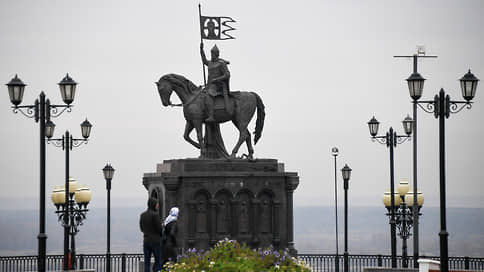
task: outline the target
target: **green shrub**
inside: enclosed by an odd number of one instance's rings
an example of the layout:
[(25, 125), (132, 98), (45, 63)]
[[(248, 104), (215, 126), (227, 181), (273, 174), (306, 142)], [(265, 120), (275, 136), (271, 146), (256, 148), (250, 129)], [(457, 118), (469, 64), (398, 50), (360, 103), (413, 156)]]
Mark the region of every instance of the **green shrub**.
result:
[(178, 256), (178, 262), (174, 263), (170, 262), (165, 265), (163, 271), (178, 272), (191, 272), (195, 271), (200, 272), (250, 272), (283, 271), (306, 272), (312, 270), (302, 261), (290, 256), (287, 251), (276, 251), (272, 248), (253, 250), (244, 245), (241, 246), (237, 241), (233, 241), (227, 239), (219, 241), (211, 250), (204, 252), (202, 251), (198, 252), (194, 249), (189, 249), (186, 255)]

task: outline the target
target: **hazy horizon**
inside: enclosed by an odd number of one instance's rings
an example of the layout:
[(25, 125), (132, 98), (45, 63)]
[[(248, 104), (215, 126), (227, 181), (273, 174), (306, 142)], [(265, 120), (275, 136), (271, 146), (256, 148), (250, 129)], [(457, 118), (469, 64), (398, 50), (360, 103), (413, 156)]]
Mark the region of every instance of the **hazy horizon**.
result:
[[(381, 254), (385, 255), (390, 253), (389, 228), (388, 219), (385, 208), (349, 207), (348, 221), (349, 249), (350, 254)], [(301, 253), (335, 254), (335, 226), (334, 207), (294, 207), (294, 235), (296, 248)], [(448, 208), (449, 256), (463, 256), (480, 257), (484, 256), (484, 233), (481, 227), (484, 223), (484, 208)], [(0, 235), (3, 239), (0, 249), (0, 255), (35, 255), (37, 251), (38, 213), (34, 210), (0, 210)], [(119, 208), (113, 207), (111, 211), (111, 253), (141, 253), (142, 236), (138, 223), (139, 215), (145, 208)], [(76, 244), (77, 252), (85, 254), (93, 253), (101, 254), (105, 252), (106, 238), (106, 209), (100, 208), (90, 210), (76, 238)], [(439, 256), (439, 209), (424, 207), (420, 219), (420, 255)], [(63, 241), (62, 229), (51, 206), (47, 211), (46, 219), (47, 246), (48, 254), (61, 254)], [(343, 209), (339, 209), (338, 219), (339, 229), (339, 245), (342, 250), (344, 235)], [(397, 237), (398, 255), (401, 251), (401, 239)], [(412, 236), (408, 243), (410, 255), (412, 251)]]

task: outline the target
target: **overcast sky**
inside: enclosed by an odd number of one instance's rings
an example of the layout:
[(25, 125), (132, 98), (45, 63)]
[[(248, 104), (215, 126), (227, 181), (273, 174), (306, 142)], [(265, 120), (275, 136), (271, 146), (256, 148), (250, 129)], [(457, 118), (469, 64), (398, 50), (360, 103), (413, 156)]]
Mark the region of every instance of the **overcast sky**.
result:
[[(217, 42), (222, 58), (230, 60), (231, 89), (256, 91), (266, 104), (266, 121), (261, 140), (255, 147), (255, 158), (276, 158), (285, 164), (287, 171), (299, 172), (300, 184), (295, 193), (295, 205), (334, 205), (334, 166), (330, 148), (337, 146), (340, 150), (338, 161), (339, 197), (344, 193), (340, 170), (346, 162), (353, 170), (350, 187), (350, 206), (382, 206), (381, 196), (389, 186), (389, 153), (387, 147), (371, 141), (366, 124), (373, 115), (381, 122), (381, 134), (391, 126), (403, 134), (401, 122), (412, 110), (405, 79), (413, 72), (411, 59), (394, 59), (393, 55), (410, 55), (416, 52), (416, 45), (425, 45), (427, 53), (439, 58), (420, 60), (418, 70), (426, 79), (423, 98), (430, 99), (443, 87), (453, 99), (462, 99), (458, 80), (470, 69), (479, 78), (484, 79), (484, 22), (482, 1), (264, 1), (201, 1), (203, 15), (230, 16), (237, 20), (234, 40)], [(116, 169), (112, 187), (112, 205), (138, 205), (145, 208), (146, 191), (142, 184), (143, 172), (155, 172), (156, 164), (168, 159), (198, 157), (198, 151), (182, 139), (185, 122), (180, 108), (164, 108), (153, 82), (166, 73), (180, 73), (199, 85), (203, 82), (199, 49), (198, 1), (109, 1), (105, 0), (67, 1), (0, 1), (0, 81), (7, 84), (16, 73), (27, 85), (23, 104), (32, 104), (42, 90), (55, 105), (62, 103), (57, 84), (67, 72), (79, 83), (72, 113), (65, 113), (55, 120), (57, 138), (68, 129), (77, 137), (81, 137), (79, 124), (87, 117), (93, 125), (90, 142), (71, 152), (71, 175), (82, 184), (88, 184), (93, 190), (92, 207), (106, 205), (105, 182), (101, 170), (108, 161)], [(449, 206), (484, 207), (483, 188), (484, 174), (483, 145), (484, 91), (480, 85), (472, 109), (451, 116), (446, 122), (447, 196)], [(32, 120), (11, 112), (7, 89), (3, 84), (0, 100), (1, 131), (0, 136), (0, 178), (1, 182), (0, 201), (2, 208), (20, 205), (21, 200), (37, 208), (39, 193), (39, 126)], [(425, 195), (425, 205), (439, 206), (438, 143), (438, 123), (434, 116), (419, 110), (419, 188)], [(47, 206), (51, 210), (50, 193), (54, 186), (64, 184), (64, 151), (47, 144)], [(406, 142), (395, 149), (395, 182), (406, 177), (412, 185), (412, 143)], [(231, 151), (238, 133), (230, 123), (222, 126), (227, 149)], [(206, 42), (207, 55), (214, 42)], [(240, 153), (247, 153), (244, 145)]]

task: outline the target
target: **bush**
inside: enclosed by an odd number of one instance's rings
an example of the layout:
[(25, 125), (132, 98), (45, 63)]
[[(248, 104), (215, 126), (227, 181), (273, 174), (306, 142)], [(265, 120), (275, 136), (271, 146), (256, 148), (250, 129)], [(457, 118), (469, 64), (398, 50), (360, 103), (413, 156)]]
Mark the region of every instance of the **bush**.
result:
[(287, 251), (276, 251), (271, 247), (264, 250), (260, 249), (256, 250), (251, 249), (244, 245), (241, 245), (236, 241), (226, 239), (218, 242), (211, 250), (204, 252), (202, 251), (198, 252), (194, 249), (189, 249), (186, 255), (178, 256), (178, 263), (167, 263), (162, 271), (179, 272), (191, 272), (195, 271), (199, 272), (203, 271), (208, 272), (236, 272), (241, 271), (245, 272), (278, 271), (285, 271), (304, 272), (312, 270), (302, 261), (290, 256)]

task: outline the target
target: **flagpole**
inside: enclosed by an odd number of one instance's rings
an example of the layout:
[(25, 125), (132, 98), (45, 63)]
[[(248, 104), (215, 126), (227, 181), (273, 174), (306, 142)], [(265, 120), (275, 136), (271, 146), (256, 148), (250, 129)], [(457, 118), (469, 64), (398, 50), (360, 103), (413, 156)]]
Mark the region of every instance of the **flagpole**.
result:
[[(203, 39), (202, 30), (203, 32), (201, 17), (201, 5), (200, 2), (198, 6), (199, 8), (199, 13), (200, 29), (200, 41), (202, 45), (203, 43)], [(205, 66), (202, 59), (202, 66), (204, 82), (204, 86), (206, 86), (206, 77)], [(203, 48), (202, 50), (204, 50)]]

